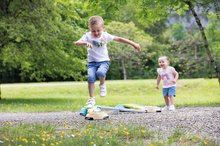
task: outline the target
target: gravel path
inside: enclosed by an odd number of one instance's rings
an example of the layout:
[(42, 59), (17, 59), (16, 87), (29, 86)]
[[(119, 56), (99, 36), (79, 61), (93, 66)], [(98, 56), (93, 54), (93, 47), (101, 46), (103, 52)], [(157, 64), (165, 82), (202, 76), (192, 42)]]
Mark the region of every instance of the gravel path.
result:
[(220, 107), (196, 107), (194, 108), (180, 108), (173, 112), (151, 113), (113, 113), (109, 114), (109, 119), (105, 120), (91, 121), (85, 120), (83, 116), (80, 116), (78, 112), (58, 112), (36, 113), (0, 113), (0, 127), (4, 125), (5, 123), (9, 122), (13, 124), (26, 123), (47, 123), (54, 124), (59, 126), (63, 126), (64, 122), (76, 128), (83, 127), (86, 123), (93, 122), (101, 123), (106, 124), (122, 124), (120, 123), (129, 124), (135, 124), (142, 125), (148, 127), (152, 130), (160, 131), (160, 133), (169, 135), (172, 131), (178, 128), (183, 130), (188, 133), (192, 134), (196, 134), (202, 137), (207, 137), (212, 139), (216, 141), (220, 146)]

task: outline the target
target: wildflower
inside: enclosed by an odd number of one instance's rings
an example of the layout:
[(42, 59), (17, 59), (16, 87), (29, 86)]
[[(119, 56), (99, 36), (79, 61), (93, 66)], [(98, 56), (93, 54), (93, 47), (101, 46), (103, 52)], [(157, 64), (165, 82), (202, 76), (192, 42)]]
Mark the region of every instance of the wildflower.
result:
[(9, 138), (5, 137), (3, 138), (7, 141), (9, 141)]
[(43, 146), (45, 146), (45, 144), (40, 145)]
[(208, 143), (205, 139), (203, 142), (206, 146)]
[(76, 136), (72, 134), (71, 133), (71, 137), (74, 138)]
[(145, 130), (141, 130), (141, 133), (145, 133)]
[(100, 136), (99, 135), (100, 139), (104, 139), (102, 138), (104, 137)]
[(22, 138), (24, 139), (20, 140), (26, 143), (28, 143), (28, 140), (26, 138)]
[(36, 144), (38, 143), (34, 140), (32, 140), (33, 145), (34, 144)]
[(150, 144), (150, 146), (154, 146), (154, 144)]

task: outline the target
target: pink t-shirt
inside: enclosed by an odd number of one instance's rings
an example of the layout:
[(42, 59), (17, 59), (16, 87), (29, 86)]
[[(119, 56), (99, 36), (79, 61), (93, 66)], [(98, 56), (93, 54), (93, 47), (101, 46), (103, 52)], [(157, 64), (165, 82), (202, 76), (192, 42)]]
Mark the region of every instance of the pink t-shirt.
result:
[(168, 66), (168, 67), (164, 69), (162, 68), (158, 68), (157, 71), (161, 78), (163, 86), (163, 88), (168, 88), (174, 86), (176, 86), (176, 84), (172, 82), (174, 79), (175, 78), (174, 74), (176, 71), (174, 70), (176, 69), (170, 66)]

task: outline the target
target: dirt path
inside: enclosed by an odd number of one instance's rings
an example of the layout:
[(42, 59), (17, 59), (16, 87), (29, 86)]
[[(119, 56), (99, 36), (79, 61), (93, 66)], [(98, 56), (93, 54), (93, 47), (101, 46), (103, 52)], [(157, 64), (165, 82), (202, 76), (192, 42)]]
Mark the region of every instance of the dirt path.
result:
[(162, 133), (168, 135), (174, 130), (179, 129), (183, 130), (187, 133), (192, 134), (196, 134), (202, 137), (207, 137), (213, 139), (220, 145), (220, 107), (199, 107), (195, 108), (180, 108), (173, 112), (151, 113), (115, 113), (109, 114), (110, 118), (107, 120), (91, 121), (85, 120), (83, 116), (80, 116), (78, 112), (57, 112), (35, 113), (0, 113), (0, 126), (2, 126), (6, 123), (9, 122), (14, 125), (22, 123), (31, 123), (29, 124), (38, 123), (45, 123), (54, 124), (59, 126), (63, 126), (64, 122), (73, 127), (78, 128), (83, 127), (87, 123), (91, 122), (95, 122), (105, 124), (136, 124), (145, 126), (152, 130), (155, 130)]

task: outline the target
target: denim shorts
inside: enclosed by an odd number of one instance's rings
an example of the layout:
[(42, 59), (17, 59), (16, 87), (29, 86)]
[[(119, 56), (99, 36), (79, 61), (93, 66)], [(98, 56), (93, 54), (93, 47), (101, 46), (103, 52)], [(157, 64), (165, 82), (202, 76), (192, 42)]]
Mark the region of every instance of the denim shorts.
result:
[(109, 61), (105, 61), (101, 62), (90, 62), (87, 64), (87, 68), (88, 82), (91, 82), (92, 83), (96, 81), (96, 77), (101, 78), (107, 77), (106, 76), (106, 75), (109, 69), (110, 63)]
[(173, 86), (168, 88), (163, 88), (163, 94), (164, 98), (166, 96), (171, 96), (175, 97), (176, 95), (176, 88), (177, 87)]

